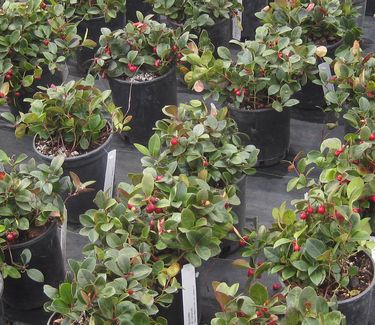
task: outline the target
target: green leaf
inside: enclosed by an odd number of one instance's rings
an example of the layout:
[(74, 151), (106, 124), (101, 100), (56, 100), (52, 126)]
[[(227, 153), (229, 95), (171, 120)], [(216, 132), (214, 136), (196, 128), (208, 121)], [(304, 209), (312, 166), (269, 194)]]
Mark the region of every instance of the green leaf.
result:
[(39, 270), (35, 269), (27, 269), (26, 272), (29, 277), (33, 280), (37, 282), (44, 282), (44, 277), (42, 273)]
[(148, 197), (152, 195), (154, 188), (154, 177), (149, 173), (147, 173), (143, 175), (142, 182), (142, 187), (144, 194)]
[(313, 258), (315, 258), (319, 256), (324, 253), (326, 249), (326, 245), (320, 240), (313, 238), (308, 238), (305, 245), (305, 251), (307, 254)]
[(268, 298), (268, 292), (266, 287), (260, 283), (255, 283), (250, 287), (249, 294), (250, 298), (257, 304), (259, 305), (263, 305), (264, 303)]
[(159, 155), (161, 143), (160, 138), (158, 135), (159, 134), (155, 134), (157, 133), (153, 134), (149, 140), (148, 145), (149, 151), (151, 155), (155, 157)]

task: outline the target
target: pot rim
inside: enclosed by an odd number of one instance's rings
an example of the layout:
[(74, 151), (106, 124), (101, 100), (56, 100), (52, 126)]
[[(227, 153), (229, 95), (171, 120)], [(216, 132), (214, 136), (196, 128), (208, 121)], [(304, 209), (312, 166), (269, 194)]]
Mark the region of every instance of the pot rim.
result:
[(117, 77), (115, 78), (108, 78), (122, 84), (132, 85), (132, 87), (137, 87), (147, 85), (158, 82), (158, 81), (167, 77), (173, 73), (175, 72), (176, 66), (174, 63), (167, 72), (162, 75), (155, 78), (151, 80), (145, 81), (129, 82), (131, 81), (121, 79)]
[(32, 239), (25, 242), (14, 244), (10, 244), (10, 247), (9, 245), (10, 250), (14, 249), (18, 249), (25, 248), (34, 244), (38, 242), (44, 238), (53, 231), (54, 231), (57, 226), (57, 221), (58, 220), (54, 219), (50, 223), (46, 231), (40, 235)]
[(369, 286), (363, 291), (359, 294), (353, 297), (343, 300), (339, 300), (337, 301), (338, 305), (339, 306), (344, 304), (351, 303), (359, 299), (365, 295), (369, 293), (369, 291), (371, 291), (375, 285), (375, 263), (374, 259), (371, 254), (364, 250), (363, 250), (359, 252), (362, 252), (369, 257), (372, 263), (373, 267), (373, 278)]
[[(72, 157), (66, 157), (64, 158), (64, 162), (70, 162), (77, 161), (89, 158), (96, 155), (96, 154), (108, 145), (111, 141), (113, 137), (113, 128), (110, 122), (108, 121), (107, 120), (107, 125), (109, 125), (111, 131), (108, 137), (105, 142), (95, 149), (93, 150), (78, 156)], [(33, 139), (33, 148), (34, 152), (36, 152), (38, 156), (45, 160), (52, 161), (52, 159), (56, 157), (57, 156), (49, 156), (39, 152), (36, 148), (36, 141), (37, 135), (35, 135)]]
[[(217, 21), (212, 25), (204, 26), (200, 26), (197, 28), (204, 29), (205, 29), (213, 27), (217, 25), (219, 25), (223, 23), (232, 20), (224, 17), (223, 18)], [(172, 24), (176, 25), (178, 27), (183, 27), (184, 23), (182, 23), (182, 24), (174, 20), (169, 18), (170, 17), (166, 17), (167, 21), (171, 23)]]
[(231, 110), (238, 112), (255, 113), (261, 114), (263, 112), (267, 112), (272, 110), (273, 111), (276, 113), (283, 113), (287, 111), (288, 111), (289, 108), (285, 106), (281, 112), (276, 111), (273, 107), (258, 109), (249, 109), (251, 110), (236, 108), (231, 105), (232, 104), (227, 104), (228, 109)]
[[(324, 46), (326, 47), (328, 52), (339, 47), (343, 42), (343, 38), (342, 36), (339, 40), (331, 44), (323, 45)], [(314, 44), (316, 47), (321, 46), (322, 46), (322, 45), (318, 45), (314, 43)]]

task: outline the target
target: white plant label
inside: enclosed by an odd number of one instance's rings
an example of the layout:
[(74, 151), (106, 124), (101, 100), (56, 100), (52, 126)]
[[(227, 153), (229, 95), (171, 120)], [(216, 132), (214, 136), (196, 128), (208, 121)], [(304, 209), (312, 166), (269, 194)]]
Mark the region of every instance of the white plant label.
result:
[[(238, 13), (239, 17), (234, 17), (232, 20), (232, 35), (233, 39), (240, 40), (241, 38), (241, 31), (238, 25), (238, 20), (239, 18), (242, 23), (242, 11), (238, 11)], [(242, 1), (244, 0), (238, 0), (238, 1), (242, 6)]]
[(182, 281), (183, 308), (184, 320), (184, 325), (198, 325), (197, 297), (196, 286), (196, 272), (195, 267), (191, 264), (187, 264), (183, 266), (181, 273)]
[(109, 197), (112, 197), (113, 191), (114, 178), (115, 174), (116, 160), (116, 150), (113, 150), (108, 153), (107, 158), (107, 164), (106, 169), (104, 186), (103, 191), (108, 193)]
[[(326, 62), (325, 62), (318, 65), (319, 73), (322, 73), (326, 75), (329, 80), (332, 76), (331, 70), (329, 64)], [(326, 84), (322, 86), (324, 94), (324, 95), (331, 91), (334, 91), (335, 89), (333, 84)]]

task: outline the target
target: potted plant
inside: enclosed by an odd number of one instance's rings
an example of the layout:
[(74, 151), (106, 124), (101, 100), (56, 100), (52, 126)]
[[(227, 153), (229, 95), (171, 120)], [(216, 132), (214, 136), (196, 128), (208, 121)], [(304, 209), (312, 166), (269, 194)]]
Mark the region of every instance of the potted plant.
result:
[(306, 287), (311, 285), (319, 295), (327, 299), (334, 297), (338, 300), (338, 308), (346, 317), (348, 324), (367, 323), (370, 306), (372, 289), (375, 284), (373, 258), (364, 250), (373, 246), (369, 241), (371, 230), (368, 219), (360, 219), (358, 213), (352, 211), (351, 206), (336, 204), (335, 200), (328, 194), (318, 187), (310, 189), (304, 199), (294, 201), (296, 212), (287, 208), (285, 203), (278, 209), (274, 209), (272, 213), (276, 223), (271, 227), (267, 240), (264, 245), (265, 262), (257, 265), (243, 263), (241, 266), (248, 268), (248, 277), (255, 277), (258, 267), (263, 271), (268, 269), (270, 273), (278, 273), (285, 285)]
[[(69, 260), (72, 276), (55, 288), (49, 285), (44, 285), (44, 290), (50, 299), (45, 305), (45, 311), (54, 313), (46, 325), (63, 324), (75, 324), (79, 325), (98, 324), (138, 324), (167, 325), (166, 320), (156, 316), (158, 309), (157, 305), (162, 304), (165, 299), (174, 290), (173, 286), (177, 286), (175, 278), (171, 274), (172, 270), (164, 267), (162, 262), (155, 262), (151, 261), (150, 247), (143, 243), (141, 250), (127, 244), (120, 247), (103, 249), (100, 254), (87, 257), (81, 262)], [(162, 283), (163, 275), (169, 282)]]
[(342, 113), (349, 112), (355, 107), (359, 107), (359, 101), (367, 98), (369, 101), (374, 102), (375, 94), (375, 58), (372, 53), (364, 56), (361, 49), (358, 41), (355, 41), (350, 49), (338, 53), (335, 59), (331, 64), (333, 68), (333, 74), (330, 78), (324, 74), (321, 75), (321, 85), (333, 85), (334, 89), (328, 92), (325, 96), (326, 101), (328, 106), (328, 110), (334, 111), (338, 116)]
[(207, 91), (207, 96), (228, 106), (231, 117), (237, 122), (239, 131), (248, 135), (251, 143), (255, 145), (260, 151), (258, 160), (260, 164), (269, 165), (277, 163), (286, 156), (289, 146), (289, 129), (290, 121), (288, 109), (284, 109), (295, 105), (299, 102), (292, 97), (306, 81), (316, 61), (315, 57), (316, 47), (312, 45), (304, 45), (300, 38), (302, 31), (299, 26), (292, 30), (287, 27), (275, 31), (265, 25), (257, 29), (257, 37), (255, 41), (233, 42), (241, 47), (234, 60), (229, 50), (223, 47), (218, 48), (219, 59), (215, 59), (211, 51), (204, 51), (203, 55), (187, 54), (184, 58), (191, 66), (191, 71), (185, 74), (185, 82), (197, 92)]
[(92, 47), (91, 49), (87, 47), (79, 49), (76, 53), (77, 57), (77, 69), (86, 75), (89, 68), (93, 61), (97, 47), (102, 28), (108, 28), (111, 30), (115, 30), (121, 28), (125, 25), (125, 13), (124, 15), (126, 1), (120, 0), (102, 0), (86, 1), (64, 0), (65, 11), (65, 15), (68, 19), (72, 19), (79, 22), (78, 27), (78, 34), (82, 37), (86, 36), (90, 41), (88, 44)]
[(238, 15), (238, 12), (242, 7), (238, 0), (213, 0), (209, 1), (199, 0), (173, 0), (168, 3), (162, 0), (151, 0), (154, 12), (167, 17), (169, 24), (175, 28), (181, 27), (185, 30), (188, 30), (197, 35), (201, 33), (202, 29), (206, 29), (208, 33), (212, 43), (216, 48), (220, 46), (226, 46), (232, 38), (232, 23), (231, 18)]
[[(131, 175), (132, 184), (119, 183), (117, 201), (108, 197), (100, 191), (95, 200), (98, 205), (98, 210), (90, 210), (80, 217), (81, 222), (84, 226), (80, 233), (88, 236), (91, 242), (88, 246), (88, 250), (99, 250), (108, 245), (113, 248), (128, 243), (136, 246), (145, 243), (151, 248), (151, 255), (153, 260), (163, 262), (165, 266), (175, 270), (177, 278), (181, 278), (180, 271), (185, 264), (190, 263), (197, 267), (201, 266), (202, 262), (220, 253), (220, 245), (224, 238), (228, 237), (233, 229), (233, 216), (227, 202), (236, 204), (237, 199), (234, 188), (229, 188), (225, 191), (214, 190), (204, 181), (192, 176), (188, 178), (186, 175), (172, 176), (172, 173), (167, 173), (161, 178), (154, 169), (148, 168), (140, 175)], [(175, 296), (171, 309), (162, 309), (161, 314), (171, 322), (183, 323), (182, 302), (182, 291)], [(173, 300), (169, 300), (165, 303), (171, 304)], [(162, 279), (164, 284), (168, 279)], [(95, 218), (101, 214), (101, 218)]]
[(2, 298), (5, 303), (19, 310), (28, 310), (41, 307), (47, 298), (43, 293), (43, 282), (52, 285), (57, 285), (63, 280), (65, 272), (57, 225), (61, 223), (64, 217), (64, 202), (60, 195), (61, 191), (66, 190), (70, 191), (68, 197), (78, 194), (78, 189), (74, 190), (68, 177), (62, 177), (63, 172), (61, 167), (63, 163), (63, 157), (57, 157), (52, 160), (50, 165), (41, 164), (37, 166), (33, 158), (26, 162), (27, 156), (23, 154), (17, 157), (9, 157), (4, 151), (0, 150), (0, 163), (6, 169), (0, 172), (0, 213), (1, 217), (0, 226), (0, 243), (1, 247), (0, 262), (1, 275), (4, 280), (4, 293)]
[(218, 189), (223, 189), (228, 186), (236, 186), (240, 204), (234, 205), (232, 209), (238, 217), (237, 228), (240, 232), (245, 223), (246, 211), (246, 175), (252, 175), (256, 170), (252, 167), (256, 164), (258, 151), (253, 145), (242, 146), (241, 138), (236, 123), (229, 117), (227, 107), (217, 110), (213, 105), (210, 110), (205, 104), (197, 100), (193, 100), (188, 104), (182, 104), (178, 106), (166, 106), (163, 111), (167, 118), (156, 122), (155, 133), (150, 140), (148, 148), (141, 145), (135, 145), (144, 156), (142, 162), (143, 167), (154, 167), (157, 171), (158, 175), (162, 175), (173, 170), (174, 175), (184, 174), (190, 176), (195, 176), (205, 181), (212, 187)]
[[(358, 132), (346, 135), (344, 144), (340, 139), (334, 138), (327, 139), (323, 142), (319, 151), (315, 151), (308, 153), (306, 157), (301, 158), (298, 163), (293, 162), (290, 167), (290, 170), (295, 170), (298, 176), (291, 179), (288, 184), (288, 191), (295, 188), (300, 189), (305, 187), (318, 188), (325, 191), (332, 201), (339, 205), (348, 205), (353, 211), (357, 213), (363, 218), (369, 218), (373, 233), (375, 230), (375, 215), (374, 211), (375, 195), (375, 177), (374, 173), (375, 161), (373, 154), (375, 142), (375, 119), (374, 121), (375, 104), (371, 105), (367, 99), (360, 98), (360, 108), (355, 108), (347, 114), (352, 122), (358, 120), (357, 124)], [(317, 168), (322, 169), (318, 183), (309, 175)]]
[[(333, 57), (336, 49), (342, 44), (344, 48), (360, 37), (360, 31), (357, 26), (354, 18), (357, 13), (356, 8), (351, 5), (351, 1), (329, 0), (303, 0), (299, 1), (275, 1), (255, 15), (261, 20), (263, 24), (282, 27), (287, 26), (293, 28), (298, 26), (302, 28), (302, 33), (301, 37), (304, 43), (313, 43), (317, 46), (323, 46), (327, 48), (327, 56)], [(310, 76), (309, 80), (302, 90), (296, 94), (296, 98), (301, 101), (297, 108), (306, 109), (314, 109), (325, 106), (323, 89), (312, 82), (318, 73), (318, 68), (315, 73)]]
[[(111, 93), (109, 90), (102, 92), (94, 86), (95, 78), (89, 75), (85, 79), (69, 82), (60, 86), (53, 86), (49, 88), (43, 88), (42, 92), (37, 93), (31, 101), (30, 112), (19, 117), (16, 122), (16, 129), (15, 133), (17, 138), (23, 137), (26, 133), (34, 135), (33, 150), (43, 161), (51, 161), (56, 155), (63, 155), (65, 159), (63, 166), (66, 175), (72, 170), (80, 179), (73, 179), (77, 187), (81, 186), (81, 182), (95, 181), (92, 191), (87, 191), (78, 198), (71, 199), (67, 205), (69, 221), (73, 223), (78, 223), (78, 216), (94, 205), (92, 201), (96, 192), (103, 188), (104, 184), (107, 159), (107, 151), (110, 146), (113, 132), (121, 132), (126, 131), (130, 128), (126, 125), (130, 120), (130, 116), (125, 117), (120, 109), (116, 107), (109, 98)], [(112, 117), (109, 122), (105, 117), (105, 113)]]
[(7, 102), (10, 106), (12, 113), (27, 112), (30, 104), (24, 102), (24, 98), (30, 98), (37, 91), (37, 87), (61, 83), (63, 79), (61, 67), (72, 50), (78, 47), (81, 39), (77, 36), (77, 29), (75, 24), (66, 21), (61, 4), (48, 5), (42, 1), (27, 0), (22, 2), (4, 1), (0, 15), (0, 24), (2, 29), (0, 56), (0, 106)]
[(253, 283), (245, 294), (238, 294), (239, 284), (234, 284), (229, 286), (225, 283), (213, 282), (214, 292), (221, 309), (211, 321), (211, 325), (232, 324), (247, 324), (252, 325), (259, 324), (274, 325), (278, 324), (283, 325), (296, 325), (308, 323), (317, 323), (325, 325), (345, 325), (345, 317), (338, 311), (333, 309), (325, 299), (317, 295), (314, 289), (310, 287), (303, 288), (295, 287), (287, 292), (279, 293), (270, 296), (266, 287), (259, 283)]
[(130, 142), (146, 144), (152, 133), (152, 128), (157, 120), (162, 118), (162, 108), (168, 104), (177, 104), (177, 91), (175, 65), (182, 55), (180, 51), (186, 47), (189, 40), (189, 32), (182, 33), (180, 29), (175, 31), (154, 20), (149, 16), (145, 17), (138, 11), (138, 22), (128, 23), (124, 29), (112, 32), (107, 29), (102, 29), (103, 34), (100, 38), (100, 48), (95, 59), (94, 71), (98, 73), (104, 78), (108, 78), (114, 101), (116, 105), (121, 106), (124, 112), (129, 112), (133, 117), (132, 131), (127, 134)]

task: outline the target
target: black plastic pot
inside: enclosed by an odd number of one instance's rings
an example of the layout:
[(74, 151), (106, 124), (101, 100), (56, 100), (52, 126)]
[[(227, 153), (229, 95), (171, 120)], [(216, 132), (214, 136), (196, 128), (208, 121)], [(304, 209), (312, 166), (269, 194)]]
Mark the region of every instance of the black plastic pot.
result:
[[(17, 263), (21, 263), (20, 256), (23, 250), (27, 248), (31, 251), (32, 257), (28, 268), (35, 268), (42, 272), (44, 276), (44, 283), (40, 283), (32, 280), (23, 272), (20, 279), (14, 279), (7, 277), (4, 281), (4, 286), (3, 301), (8, 305), (19, 310), (30, 310), (42, 307), (45, 302), (49, 300), (43, 291), (43, 285), (46, 284), (56, 287), (64, 280), (65, 272), (64, 265), (58, 232), (57, 222), (52, 222), (47, 229), (45, 233), (27, 242), (13, 245), (10, 246), (13, 261)], [(10, 258), (9, 253), (6, 249), (5, 254), (6, 262), (10, 264)]]
[[(372, 281), (368, 288), (360, 294), (354, 297), (342, 301), (338, 301), (338, 310), (342, 312), (346, 317), (346, 325), (370, 324), (374, 324), (372, 319), (370, 323), (369, 317), (371, 305), (373, 289), (375, 285), (375, 277), (373, 277)], [(372, 261), (373, 271), (375, 270), (375, 266), (373, 258), (370, 255), (366, 254)]]
[(241, 33), (241, 40), (253, 40), (255, 37), (255, 32), (256, 28), (260, 26), (260, 21), (255, 15), (255, 13), (260, 11), (268, 4), (268, 0), (243, 0), (243, 6), (244, 8), (242, 14), (242, 25), (243, 29)]
[[(232, 38), (232, 19), (224, 19), (211, 26), (205, 27), (201, 29), (206, 29), (207, 32), (212, 44), (214, 45), (216, 49), (220, 46), (228, 46), (229, 42)], [(183, 25), (175, 21), (168, 19), (166, 21), (167, 25), (171, 28), (177, 29)], [(192, 34), (193, 33), (199, 36), (201, 30), (192, 30)]]
[[(308, 79), (306, 86), (301, 87), (303, 88), (293, 96), (293, 97), (301, 102), (293, 108), (299, 109), (306, 110), (317, 110), (321, 108), (326, 106), (326, 102), (324, 96), (324, 92), (322, 86), (317, 85)], [(334, 58), (334, 53), (338, 47), (342, 44), (342, 39), (334, 44), (326, 46), (327, 48), (327, 56)]]
[(367, 0), (366, 13), (367, 16), (374, 16), (375, 12), (375, 1), (373, 0)]
[[(238, 216), (238, 222), (235, 226), (237, 230), (241, 233), (245, 225), (246, 217), (246, 203), (247, 181), (247, 175), (245, 174), (236, 182), (237, 190), (237, 196), (239, 197), (241, 204), (237, 206), (232, 207), (233, 212)], [(220, 258), (224, 258), (238, 250), (239, 248), (237, 237), (236, 236), (236, 241), (230, 240), (225, 240), (222, 242), (221, 249)]]
[(152, 6), (150, 4), (146, 3), (142, 0), (131, 0), (126, 2), (126, 20), (129, 21), (138, 21), (136, 14), (136, 11), (140, 11), (145, 16), (151, 14), (153, 14)]
[(57, 70), (53, 75), (47, 66), (44, 66), (41, 78), (42, 79), (34, 80), (32, 86), (19, 89), (20, 95), (19, 97), (13, 96), (10, 94), (8, 103), (10, 110), (13, 115), (19, 115), (19, 111), (24, 113), (28, 112), (30, 107), (30, 103), (24, 101), (25, 98), (32, 98), (36, 92), (40, 91), (39, 86), (47, 87), (53, 84), (59, 85), (63, 82), (64, 76), (62, 71)]
[[(183, 297), (182, 292), (183, 288), (177, 292), (174, 296), (173, 302), (169, 308), (165, 308), (159, 307), (159, 311), (158, 315), (167, 319), (167, 323), (172, 325), (175, 324), (182, 325), (184, 324), (183, 305)], [(199, 274), (196, 278), (196, 288), (197, 302), (198, 322), (199, 324), (202, 317), (202, 313), (200, 301), (201, 300), (200, 293), (200, 288), (202, 284), (199, 282), (200, 277), (199, 273), (202, 268), (196, 268), (196, 274)], [(181, 273), (179, 273), (176, 278), (180, 284), (182, 284)]]
[[(125, 13), (119, 12), (116, 18), (107, 23), (103, 16), (81, 21), (78, 25), (77, 30), (78, 35), (82, 37), (86, 34), (86, 30), (88, 31), (87, 38), (93, 40), (99, 45), (99, 39), (101, 35), (101, 28), (108, 28), (113, 31), (125, 27)], [(97, 48), (92, 49), (81, 47), (77, 52), (77, 70), (85, 75), (92, 63), (92, 61), (99, 46), (95, 47)]]
[[(353, 6), (358, 7), (359, 7), (359, 16), (357, 19), (357, 24), (362, 28), (364, 24), (364, 21), (366, 13), (366, 4), (367, 0), (353, 0)], [(375, 3), (375, 1), (373, 0), (368, 1), (371, 2)]]
[(240, 132), (244, 133), (249, 136), (250, 140), (246, 139), (247, 142), (256, 146), (260, 151), (258, 158), (258, 166), (270, 166), (278, 163), (283, 159), (284, 159), (289, 149), (290, 133), (290, 114), (289, 109), (284, 109), (281, 113), (271, 108), (252, 110), (237, 109), (232, 107), (229, 107), (230, 116), (236, 121)]
[(129, 106), (129, 114), (133, 117), (130, 124), (131, 128), (131, 132), (126, 132), (125, 136), (128, 138), (131, 143), (137, 143), (146, 144), (153, 133), (152, 130), (156, 121), (163, 118), (162, 108), (167, 105), (177, 105), (177, 91), (176, 70), (174, 65), (167, 73), (150, 81), (132, 83), (126, 80), (109, 78), (109, 84), (112, 91), (112, 98), (115, 104), (121, 107), (124, 112), (127, 112)]
[[(89, 191), (91, 192), (82, 193), (75, 197), (69, 199), (66, 204), (68, 215), (68, 223), (79, 224), (79, 216), (89, 209), (97, 208), (93, 202), (96, 193), (104, 188), (105, 177), (107, 162), (107, 153), (109, 150), (113, 135), (111, 133), (106, 142), (94, 150), (82, 155), (75, 157), (70, 157), (66, 158), (63, 164), (64, 175), (69, 175), (70, 170), (71, 171), (78, 175), (82, 183), (88, 181), (94, 180), (96, 182), (89, 187), (95, 190)], [(36, 137), (34, 138), (33, 145), (34, 150), (41, 159), (49, 163), (51, 162), (53, 158), (42, 154), (38, 152), (35, 146)]]

